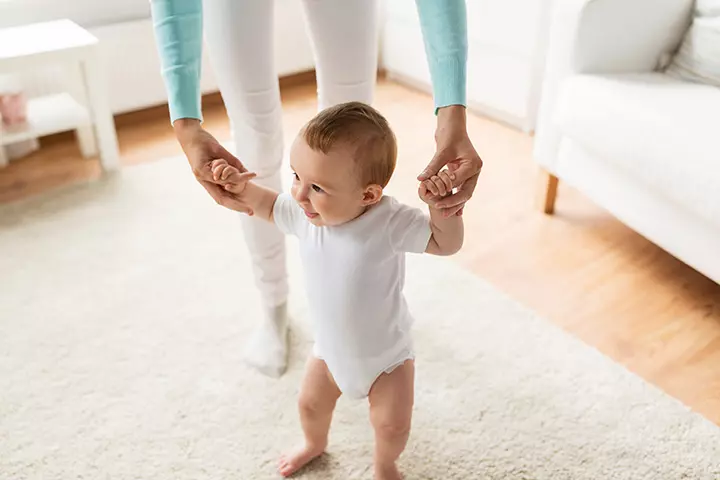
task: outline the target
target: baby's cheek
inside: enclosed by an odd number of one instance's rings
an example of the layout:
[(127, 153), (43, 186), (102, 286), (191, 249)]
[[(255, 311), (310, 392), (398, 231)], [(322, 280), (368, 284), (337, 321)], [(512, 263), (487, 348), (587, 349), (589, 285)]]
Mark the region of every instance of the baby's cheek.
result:
[(324, 212), (325, 216), (332, 218), (337, 216), (338, 204), (337, 200), (334, 202), (327, 198), (327, 195), (323, 194), (317, 194), (313, 200), (313, 205), (316, 210), (320, 212)]

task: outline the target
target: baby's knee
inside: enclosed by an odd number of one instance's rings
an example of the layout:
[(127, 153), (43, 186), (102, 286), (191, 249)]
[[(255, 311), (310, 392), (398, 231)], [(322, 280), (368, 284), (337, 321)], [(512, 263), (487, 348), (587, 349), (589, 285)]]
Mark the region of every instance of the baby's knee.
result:
[(317, 395), (309, 394), (300, 395), (298, 402), (298, 407), (301, 414), (311, 416), (324, 413), (332, 409), (332, 405), (329, 404), (328, 400)]
[(411, 419), (409, 418), (404, 419), (400, 418), (388, 418), (386, 419), (379, 419), (374, 422), (374, 429), (377, 436), (389, 440), (406, 437), (410, 433), (411, 425)]

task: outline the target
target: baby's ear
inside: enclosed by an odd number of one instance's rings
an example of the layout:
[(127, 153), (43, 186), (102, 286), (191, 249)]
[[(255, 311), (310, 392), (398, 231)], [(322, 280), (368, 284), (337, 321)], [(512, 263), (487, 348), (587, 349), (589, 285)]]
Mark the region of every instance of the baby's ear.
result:
[(379, 185), (375, 184), (371, 184), (365, 188), (362, 202), (364, 206), (369, 206), (375, 204), (381, 200), (383, 192), (383, 188)]

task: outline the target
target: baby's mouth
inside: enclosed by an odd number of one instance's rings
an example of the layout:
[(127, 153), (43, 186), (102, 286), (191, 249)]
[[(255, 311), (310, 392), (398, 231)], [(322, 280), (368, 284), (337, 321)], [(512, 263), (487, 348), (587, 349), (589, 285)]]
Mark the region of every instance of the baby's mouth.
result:
[(305, 215), (309, 218), (311, 219), (315, 218), (319, 216), (319, 214), (317, 213), (307, 212), (309, 211), (304, 210)]

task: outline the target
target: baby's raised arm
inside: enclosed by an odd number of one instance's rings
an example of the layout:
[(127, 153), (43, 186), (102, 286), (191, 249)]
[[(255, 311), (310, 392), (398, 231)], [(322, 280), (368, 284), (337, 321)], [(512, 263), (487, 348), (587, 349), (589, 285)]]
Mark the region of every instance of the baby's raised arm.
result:
[(430, 213), (430, 225), (432, 234), (425, 253), (437, 255), (451, 255), (459, 251), (462, 246), (464, 238), (464, 226), (462, 217), (457, 215), (444, 216), (442, 211), (433, 207), (436, 201), (452, 193), (452, 182), (454, 175), (447, 170), (443, 170), (420, 184), (418, 192), (420, 198), (428, 204)]
[(250, 172), (240, 173), (238, 169), (230, 165), (223, 158), (212, 161), (211, 168), (214, 181), (223, 187), (225, 193), (219, 203), (226, 208), (243, 212), (249, 207), (250, 209), (249, 215), (259, 217), (269, 221), (273, 221), (273, 207), (279, 193), (249, 181), (257, 175)]

